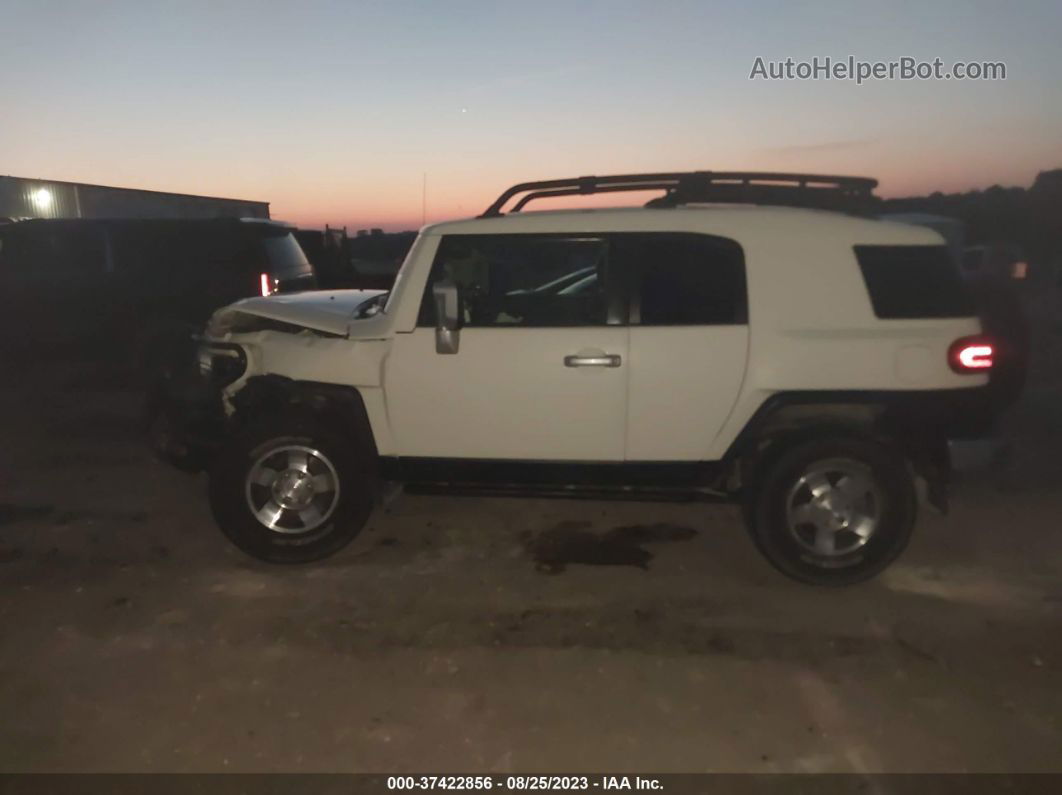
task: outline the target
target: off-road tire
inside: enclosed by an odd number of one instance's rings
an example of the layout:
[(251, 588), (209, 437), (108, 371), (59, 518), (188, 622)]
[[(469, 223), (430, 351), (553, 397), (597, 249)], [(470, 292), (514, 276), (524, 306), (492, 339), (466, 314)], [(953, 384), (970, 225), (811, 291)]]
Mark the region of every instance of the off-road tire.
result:
[[(232, 543), (248, 555), (270, 563), (289, 564), (307, 563), (329, 557), (344, 548), (363, 529), (374, 508), (377, 483), (375, 461), (352, 441), (335, 429), (326, 428), (313, 417), (280, 415), (264, 417), (240, 432), (225, 445), (212, 466), (209, 479), (209, 500), (216, 522)], [(270, 529), (259, 521), (249, 503), (247, 479), (256, 462), (271, 450), (294, 446), (311, 448), (321, 452), (334, 468), (338, 481), (338, 497), (324, 524), (304, 532), (290, 531), (285, 533)]]
[[(892, 563), (901, 553), (909, 541), (917, 514), (917, 499), (912, 477), (903, 458), (899, 454), (879, 443), (864, 438), (837, 436), (799, 443), (772, 456), (755, 474), (745, 499), (746, 524), (754, 543), (771, 564), (784, 574), (803, 583), (828, 586), (845, 586), (871, 579)], [(823, 461), (854, 461), (864, 468), (880, 496), (878, 524), (864, 545), (846, 554), (830, 557), (810, 551), (798, 541), (796, 532), (790, 529), (788, 504), (800, 478)]]

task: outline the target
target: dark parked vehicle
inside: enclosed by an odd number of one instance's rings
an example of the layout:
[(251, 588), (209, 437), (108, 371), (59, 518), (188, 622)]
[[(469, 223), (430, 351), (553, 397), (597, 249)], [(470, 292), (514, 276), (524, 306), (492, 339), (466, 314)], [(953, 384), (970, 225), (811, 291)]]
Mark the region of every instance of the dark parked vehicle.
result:
[(348, 251), (348, 240), (345, 229), (337, 229), (326, 226), (325, 230), (297, 229), (293, 231), (295, 238), (311, 263), (316, 274), (318, 289), (342, 289), (356, 286), (353, 271), (350, 266)]
[(29, 220), (0, 225), (0, 327), (3, 352), (12, 356), (84, 357), (105, 358), (140, 367), (157, 360), (174, 341), (187, 338), (189, 331), (201, 326), (215, 309), (244, 297), (315, 288), (315, 273), (287, 224), (255, 219), (218, 219), (214, 220)]
[(997, 242), (966, 247), (962, 256), (962, 270), (967, 279), (981, 278), (1005, 281), (1013, 280), (1022, 281), (1028, 277), (1028, 264), (1020, 246), (1013, 243)]
[(1017, 288), (1028, 275), (1028, 266), (1020, 247), (1012, 243), (991, 243), (973, 246), (965, 246), (967, 233), (965, 224), (958, 219), (926, 213), (890, 213), (879, 216), (883, 220), (929, 227), (942, 235), (973, 300), (985, 334), (994, 340), (996, 347), (993, 367), (989, 375), (988, 393), (995, 404), (1001, 408), (1011, 405), (1019, 398), (1024, 387), (1028, 365), (1030, 341), (1028, 324)]
[(295, 236), (315, 269), (319, 289), (348, 289), (389, 290), (402, 263), (416, 236), (415, 232), (384, 233), (381, 229), (361, 230), (354, 237), (348, 236), (345, 228), (327, 227), (323, 230), (298, 229), (294, 231)]
[(1012, 243), (996, 242), (965, 248), (961, 262), (963, 275), (967, 282), (979, 311), (985, 333), (998, 341), (998, 356), (989, 385), (990, 391), (1001, 405), (1010, 405), (1019, 398), (1026, 382), (1030, 344), (1030, 331), (1019, 289), (1028, 275), (1028, 265), (1021, 247)]

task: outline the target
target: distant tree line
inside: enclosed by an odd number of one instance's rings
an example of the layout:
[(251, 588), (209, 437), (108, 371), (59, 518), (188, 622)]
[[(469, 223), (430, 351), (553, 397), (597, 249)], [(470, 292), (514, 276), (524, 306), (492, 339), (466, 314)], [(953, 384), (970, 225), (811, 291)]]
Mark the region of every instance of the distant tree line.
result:
[[(1018, 243), (1029, 262), (1051, 266), (1062, 263), (1062, 168), (1039, 172), (1030, 188), (993, 186), (983, 190), (948, 194), (937, 192), (924, 196), (877, 200), (876, 212), (885, 213), (924, 213), (958, 219), (966, 225), (966, 245), (990, 243)], [(416, 231), (388, 233), (376, 229), (363, 231), (352, 237), (342, 236), (341, 247), (335, 250), (332, 262), (319, 251), (321, 232), (300, 232), (300, 240), (322, 277), (323, 286), (386, 287), (415, 239)]]
[(935, 192), (927, 196), (882, 200), (883, 212), (920, 212), (956, 218), (964, 222), (967, 234), (967, 243), (973, 245), (992, 242), (1015, 242), (1022, 246), (1028, 259), (1037, 263), (1056, 263), (1062, 258), (1062, 168), (1039, 172), (1030, 188), (993, 186), (984, 190), (947, 194)]

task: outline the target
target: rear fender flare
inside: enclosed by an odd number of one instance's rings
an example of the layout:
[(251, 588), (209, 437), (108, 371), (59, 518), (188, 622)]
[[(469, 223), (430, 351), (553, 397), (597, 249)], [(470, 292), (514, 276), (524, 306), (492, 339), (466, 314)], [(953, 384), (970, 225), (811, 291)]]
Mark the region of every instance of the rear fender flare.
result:
[(913, 473), (926, 480), (930, 502), (943, 511), (946, 507), (946, 486), (950, 478), (945, 427), (932, 421), (951, 395), (941, 392), (926, 396), (926, 407), (921, 407), (918, 393), (860, 392), (806, 392), (778, 393), (765, 400), (723, 456), (741, 486), (748, 485), (782, 451), (796, 444), (826, 436), (858, 436), (892, 448), (905, 458)]

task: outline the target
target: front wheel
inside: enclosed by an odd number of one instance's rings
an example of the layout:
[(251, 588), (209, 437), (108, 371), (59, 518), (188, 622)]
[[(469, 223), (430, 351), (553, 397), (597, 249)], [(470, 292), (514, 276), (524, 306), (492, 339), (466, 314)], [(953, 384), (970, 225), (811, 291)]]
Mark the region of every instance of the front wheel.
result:
[(868, 440), (838, 437), (802, 443), (786, 450), (769, 463), (753, 485), (746, 511), (750, 533), (758, 548), (777, 569), (796, 580), (816, 585), (849, 585), (872, 578), (893, 562), (908, 544), (916, 516), (916, 497), (913, 482), (902, 458), (889, 449)]
[(312, 420), (280, 417), (261, 422), (234, 439), (222, 453), (211, 470), (209, 488), (211, 509), (223, 533), (240, 549), (253, 557), (273, 563), (304, 563), (330, 556), (346, 546), (366, 524), (374, 504), (374, 475), (372, 463), (337, 433), (329, 433)]

